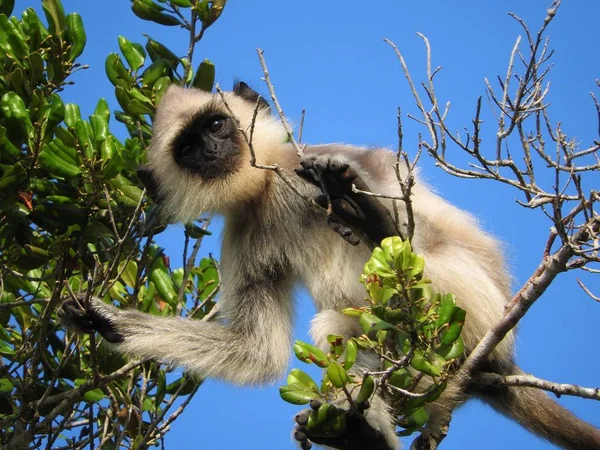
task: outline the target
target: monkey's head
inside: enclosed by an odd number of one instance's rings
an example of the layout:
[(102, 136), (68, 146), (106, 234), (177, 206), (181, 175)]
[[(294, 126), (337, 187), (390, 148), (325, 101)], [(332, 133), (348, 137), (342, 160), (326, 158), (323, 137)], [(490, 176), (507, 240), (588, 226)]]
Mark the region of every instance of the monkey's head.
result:
[(254, 112), (258, 101), (258, 110), (254, 125), (252, 142), (259, 164), (270, 164), (278, 147), (286, 140), (285, 128), (271, 115), (268, 103), (243, 82), (237, 82), (232, 91), (224, 93), (225, 103), (222, 96), (195, 89), (186, 89), (172, 85), (165, 94), (157, 110), (153, 127), (153, 135), (148, 154), (148, 165), (138, 173), (159, 203), (162, 214), (170, 221), (190, 222), (206, 211), (226, 212), (228, 208), (249, 200), (260, 194), (268, 175), (266, 171), (250, 167), (250, 150), (239, 128), (245, 129), (249, 137)]

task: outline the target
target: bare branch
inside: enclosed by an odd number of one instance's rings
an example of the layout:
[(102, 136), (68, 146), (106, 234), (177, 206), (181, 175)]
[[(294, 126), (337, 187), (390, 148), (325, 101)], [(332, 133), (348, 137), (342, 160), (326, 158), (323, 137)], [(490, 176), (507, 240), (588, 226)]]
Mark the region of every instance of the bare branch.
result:
[(473, 378), (473, 382), (484, 385), (497, 387), (504, 386), (530, 387), (537, 388), (554, 393), (558, 397), (564, 395), (575, 396), (588, 399), (600, 400), (600, 388), (588, 388), (570, 384), (557, 383), (544, 380), (528, 374), (512, 375), (505, 376), (494, 373), (478, 373)]
[(303, 149), (300, 148), (293, 135), (293, 132), (290, 126), (285, 117), (285, 115), (275, 94), (274, 88), (271, 82), (270, 77), (266, 63), (263, 55), (264, 51), (261, 49), (257, 49), (257, 52), (263, 72), (264, 76), (264, 80), (268, 87), (271, 98), (280, 118), (280, 120), (286, 131), (288, 139), (294, 147), (299, 158), (303, 157)]

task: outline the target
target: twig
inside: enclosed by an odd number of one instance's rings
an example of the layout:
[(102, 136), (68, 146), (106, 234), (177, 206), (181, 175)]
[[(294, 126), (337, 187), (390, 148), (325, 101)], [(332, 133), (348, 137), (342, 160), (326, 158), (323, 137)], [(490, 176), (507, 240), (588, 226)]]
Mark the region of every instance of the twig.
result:
[(579, 285), (589, 297), (598, 302), (600, 302), (600, 297), (593, 294), (583, 283), (578, 277), (576, 280)]
[[(288, 177), (283, 168), (279, 167), (277, 164), (269, 165), (264, 165), (256, 163), (256, 156), (252, 141), (245, 130), (242, 126), (239, 120), (230, 107), (224, 94), (219, 85), (217, 84), (215, 89), (219, 94), (229, 114), (235, 121), (240, 132), (249, 148), (251, 155), (250, 164), (254, 167), (261, 169), (274, 171), (293, 192), (318, 210), (323, 212), (323, 208), (319, 205), (310, 197), (301, 192), (296, 184)], [(253, 122), (255, 122), (256, 116), (256, 112), (253, 116)], [(253, 124), (250, 124), (250, 128), (253, 129)]]
[(301, 115), (301, 119), (298, 132), (298, 144), (301, 144), (305, 118), (306, 109), (302, 109)]
[(497, 387), (502, 386), (507, 386), (528, 387), (537, 388), (554, 393), (558, 397), (564, 395), (575, 396), (588, 399), (600, 400), (600, 388), (588, 388), (570, 384), (557, 383), (544, 380), (528, 374), (503, 376), (495, 373), (482, 373), (476, 374), (473, 378), (473, 382), (480, 384)]
[(291, 128), (285, 117), (285, 115), (275, 94), (274, 88), (271, 82), (267, 66), (263, 55), (264, 51), (258, 47), (257, 52), (264, 75), (264, 80), (268, 87), (271, 98), (279, 116), (281, 122), (285, 129), (288, 139), (292, 144), (299, 158), (302, 158), (303, 154), (303, 149), (298, 144), (295, 139)]

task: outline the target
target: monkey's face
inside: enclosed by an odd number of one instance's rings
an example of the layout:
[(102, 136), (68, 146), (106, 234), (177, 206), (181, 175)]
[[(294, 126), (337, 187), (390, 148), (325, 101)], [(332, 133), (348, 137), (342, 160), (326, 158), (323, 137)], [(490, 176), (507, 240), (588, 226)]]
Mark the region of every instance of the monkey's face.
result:
[(285, 140), (286, 135), (283, 126), (271, 116), (268, 104), (244, 83), (238, 83), (232, 92), (225, 93), (223, 97), (195, 89), (185, 89), (175, 86), (169, 88), (157, 109), (148, 156), (148, 168), (143, 179), (158, 201), (162, 212), (169, 220), (190, 222), (206, 211), (225, 212), (230, 208), (259, 195), (268, 175), (265, 170), (251, 168), (249, 148), (240, 128), (249, 132), (257, 102), (259, 106), (252, 137), (253, 147), (260, 163), (269, 164), (278, 148)]
[(201, 180), (206, 181), (214, 179), (224, 179), (237, 170), (242, 162), (240, 156), (243, 143), (241, 133), (237, 130), (237, 126), (232, 118), (225, 115), (217, 109), (213, 111), (209, 108), (204, 111), (200, 111), (190, 118), (189, 122), (173, 141), (171, 150), (174, 161), (181, 169), (195, 175)]

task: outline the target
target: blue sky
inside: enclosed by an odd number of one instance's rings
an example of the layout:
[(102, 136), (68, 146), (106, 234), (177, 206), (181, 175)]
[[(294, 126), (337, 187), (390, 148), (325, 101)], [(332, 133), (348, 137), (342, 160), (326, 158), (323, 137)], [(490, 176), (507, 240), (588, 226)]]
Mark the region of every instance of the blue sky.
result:
[[(263, 48), (279, 99), (291, 121), (298, 123), (301, 109), (307, 109), (304, 136), (306, 143), (338, 142), (394, 148), (396, 144), (396, 108), (417, 113), (394, 53), (380, 38), (388, 37), (401, 48), (416, 80), (424, 75), (424, 47), (415, 32), (427, 34), (433, 47), (434, 65), (444, 66), (437, 78), (439, 99), (452, 101), (450, 124), (457, 129), (470, 125), (476, 98), (484, 93), (484, 79), (505, 73), (509, 53), (521, 29), (506, 13), (513, 10), (535, 29), (543, 20), (549, 0), (491, 2), (478, 0), (417, 2), (384, 0), (373, 2), (343, 1), (311, 2), (266, 0), (253, 2), (230, 0), (221, 19), (208, 32), (196, 51), (197, 62), (206, 57), (216, 64), (218, 83), (229, 89), (234, 78), (245, 80), (266, 95), (255, 48)], [(294, 449), (290, 439), (291, 419), (298, 409), (279, 399), (277, 385), (263, 388), (241, 388), (210, 380), (203, 385), (183, 416), (175, 422), (166, 438), (167, 449)], [(573, 274), (565, 274), (521, 321), (517, 348), (519, 365), (525, 370), (545, 379), (591, 386), (600, 385), (597, 333), (600, 306), (580, 291)], [(600, 3), (596, 0), (565, 2), (550, 29), (555, 54), (551, 98), (553, 119), (562, 121), (563, 130), (586, 143), (598, 138), (595, 112), (589, 96), (600, 73), (598, 26)], [(435, 168), (427, 157), (422, 157), (422, 176), (445, 198), (478, 216), (484, 227), (504, 242), (517, 289), (539, 262), (550, 224), (539, 212), (525, 210), (515, 203), (516, 192), (491, 182), (458, 180)], [(64, 0), (65, 10), (82, 14), (89, 42), (80, 60), (91, 68), (75, 75), (76, 85), (65, 90), (65, 100), (81, 103), (83, 114), (91, 113), (99, 97), (105, 97), (116, 110), (113, 89), (104, 74), (104, 59), (109, 52), (118, 52), (117, 36), (121, 34), (133, 41), (145, 42), (145, 32), (184, 55), (187, 39), (182, 30), (154, 26), (133, 16), (126, 0), (84, 1)], [(456, 412), (443, 449), (541, 449), (552, 448), (475, 400)], [(576, 398), (560, 398), (560, 402), (582, 418), (600, 426), (600, 403)], [(300, 291), (296, 300), (299, 307), (295, 338), (306, 339), (307, 324), (314, 311), (307, 296)], [(183, 232), (175, 225), (160, 237), (175, 262), (180, 259)], [(420, 128), (405, 118), (405, 148), (413, 154)], [(217, 236), (203, 246), (202, 253), (219, 253)], [(15, 12), (39, 4), (38, 0), (17, 0)], [(584, 276), (591, 288), (600, 289), (598, 281)], [(493, 139), (492, 123), (483, 138)], [(291, 366), (304, 366), (294, 359)]]

